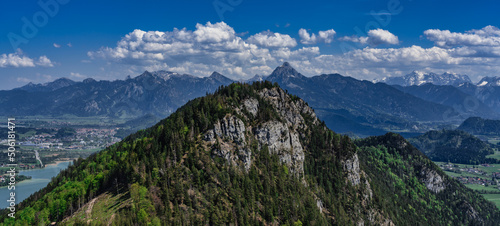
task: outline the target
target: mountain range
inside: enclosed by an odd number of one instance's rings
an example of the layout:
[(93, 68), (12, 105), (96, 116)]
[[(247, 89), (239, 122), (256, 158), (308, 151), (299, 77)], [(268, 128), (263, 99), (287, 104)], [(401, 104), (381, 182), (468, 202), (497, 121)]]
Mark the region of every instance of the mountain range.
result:
[(392, 86), (404, 92), (428, 101), (451, 107), (461, 115), (465, 115), (478, 116), (488, 118), (498, 118), (499, 112), (494, 110), (477, 98), (475, 94), (463, 92), (459, 87), (448, 85), (435, 85), (431, 83), (426, 83), (418, 86), (415, 85), (411, 86), (404, 86), (394, 85)]
[[(236, 83), (218, 89), (212, 94), (192, 100), (154, 126), (129, 136), (122, 141), (85, 159), (79, 159), (56, 177), (43, 189), (16, 206), (16, 219), (7, 217), (5, 209), (0, 215), (0, 221), (5, 225), (55, 224), (60, 225), (147, 225), (343, 225), (494, 225), (500, 221), (500, 211), (483, 197), (447, 175), (435, 164), (398, 134), (394, 133), (352, 141), (348, 136), (335, 133), (316, 117), (315, 111), (304, 100), (267, 81), (252, 84)], [(296, 78), (302, 78), (285, 64), (275, 74)]]
[(483, 77), (477, 84), (477, 86), (500, 86), (500, 77)]
[(20, 88), (8, 91), (0, 91), (0, 102), (7, 107), (0, 109), (0, 115), (55, 115), (72, 114), (78, 116), (86, 116), (137, 117), (147, 114), (152, 114), (165, 117), (190, 100), (214, 91), (218, 86), (231, 84), (233, 81), (215, 72), (211, 76), (202, 78), (166, 71), (146, 72), (134, 78), (129, 77), (125, 80), (107, 81), (99, 81), (89, 78), (81, 82), (73, 82), (67, 79), (60, 79), (48, 84), (40, 85), (29, 84)]
[[(362, 81), (337, 74), (326, 74), (310, 77), (306, 77), (291, 67), (287, 62), (277, 68), (265, 79), (277, 83), (283, 88), (307, 101), (316, 110), (319, 117), (326, 122), (329, 127), (338, 132), (346, 132), (351, 131), (359, 134), (368, 133), (383, 134), (385, 130), (406, 128), (412, 128), (418, 125), (415, 121), (445, 121), (445, 112), (454, 117), (460, 116), (453, 108), (439, 104), (430, 102), (406, 93), (384, 83), (374, 83), (367, 81)], [(354, 132), (353, 128), (362, 129)]]
[[(359, 80), (337, 74), (326, 74), (309, 77), (303, 75), (286, 62), (267, 76), (257, 75), (246, 82), (267, 80), (278, 83), (283, 88), (307, 101), (316, 111), (319, 117), (331, 128), (340, 133), (351, 133), (359, 136), (380, 135), (388, 131), (422, 132), (432, 128), (434, 124), (460, 123), (468, 117), (477, 116), (488, 118), (498, 118), (500, 110), (500, 94), (500, 87), (486, 86), (477, 86), (467, 83), (455, 87), (429, 84), (405, 87)], [(220, 86), (236, 82), (216, 72), (210, 76), (203, 78), (167, 71), (145, 72), (136, 77), (128, 77), (124, 80), (106, 81), (97, 81), (90, 78), (80, 82), (75, 82), (68, 79), (59, 79), (51, 83), (41, 84), (31, 84), (12, 90), (0, 91), (0, 103), (5, 107), (0, 110), (0, 115), (55, 115), (70, 114), (78, 116), (106, 116), (110, 117), (135, 118), (148, 114), (152, 114), (164, 118), (191, 99), (213, 92)], [(465, 81), (465, 77), (447, 73), (450, 78), (454, 76)], [(448, 79), (448, 83), (459, 84)]]
[(467, 75), (460, 75), (448, 72), (440, 75), (433, 73), (426, 73), (415, 71), (402, 77), (391, 77), (382, 79), (381, 82), (389, 84), (402, 91), (432, 102), (442, 104), (453, 107), (461, 115), (479, 116), (480, 117), (498, 119), (500, 112), (500, 77), (485, 77), (474, 85)]
[(462, 75), (454, 73), (446, 72), (440, 75), (435, 73), (427, 73), (419, 71), (413, 71), (413, 72), (404, 76), (400, 77), (386, 77), (379, 81), (392, 85), (409, 86), (417, 85), (418, 86), (428, 83), (431, 83), (437, 85), (448, 85), (457, 86), (461, 84), (468, 83), (473, 83), (467, 75)]
[(74, 85), (76, 82), (67, 78), (59, 78), (52, 82), (50, 82), (42, 84), (35, 84), (31, 82), (26, 85), (19, 88), (13, 89), (16, 90), (23, 90), (29, 92), (45, 92), (54, 91), (61, 88), (69, 86)]

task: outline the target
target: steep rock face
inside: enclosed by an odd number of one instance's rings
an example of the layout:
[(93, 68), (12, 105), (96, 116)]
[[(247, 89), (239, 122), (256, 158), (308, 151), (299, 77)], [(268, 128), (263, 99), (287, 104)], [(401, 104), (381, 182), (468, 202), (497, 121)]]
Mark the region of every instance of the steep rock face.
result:
[(296, 129), (305, 129), (306, 127), (304, 119), (301, 114), (311, 115), (309, 116), (313, 118), (313, 124), (317, 124), (318, 120), (313, 110), (301, 99), (295, 101), (291, 101), (291, 99), (287, 93), (281, 89), (273, 88), (275, 89), (264, 89), (258, 93), (262, 98), (270, 102), (275, 108), (278, 112), (286, 121), (288, 125)]
[(217, 136), (222, 137), (227, 137), (232, 140), (239, 144), (245, 144), (245, 130), (246, 130), (244, 122), (240, 119), (235, 116), (227, 116), (222, 120), (215, 124), (214, 132)]
[[(355, 214), (357, 215), (359, 220), (356, 225), (383, 225), (390, 226), (395, 225), (391, 219), (386, 216), (380, 209), (373, 208), (373, 191), (370, 186), (371, 181), (366, 173), (360, 168), (360, 164), (358, 154), (354, 154), (354, 155), (347, 159), (342, 162), (342, 166), (346, 181), (353, 186), (360, 195), (360, 202), (357, 204), (358, 210)], [(360, 211), (363, 208), (365, 212)], [(364, 217), (367, 221), (365, 223)]]
[(444, 183), (444, 179), (435, 171), (427, 169), (423, 169), (425, 170), (422, 170), (421, 175), (422, 176), (421, 180), (425, 185), (428, 189), (435, 193), (438, 193), (445, 189), (446, 187)]
[(250, 99), (245, 99), (243, 102), (243, 104), (246, 110), (251, 113), (254, 118), (257, 114), (258, 110), (258, 100), (257, 100), (254, 98), (248, 98)]
[(246, 129), (244, 122), (236, 116), (228, 115), (216, 123), (213, 130), (207, 131), (204, 136), (204, 140), (210, 142), (214, 154), (227, 160), (231, 165), (239, 165), (241, 164), (246, 171), (251, 167), (251, 151), (246, 145), (246, 139), (245, 135)]
[[(274, 106), (278, 113), (283, 120), (273, 120), (260, 123), (254, 126), (246, 125), (240, 118), (247, 118), (238, 108), (237, 112), (238, 116), (229, 114), (221, 120), (214, 124), (214, 129), (207, 131), (203, 137), (213, 149), (215, 155), (226, 159), (229, 163), (238, 166), (241, 162), (245, 170), (249, 169), (251, 165), (251, 152), (249, 146), (253, 140), (257, 141), (259, 150), (266, 145), (270, 153), (278, 155), (281, 162), (287, 166), (292, 174), (299, 176), (304, 175), (304, 163), (305, 157), (304, 148), (300, 141), (300, 131), (304, 131), (307, 126), (302, 115), (307, 115), (313, 119), (315, 125), (318, 121), (314, 112), (304, 101), (300, 100), (293, 101), (286, 92), (281, 89), (274, 88), (272, 89), (264, 89), (258, 93), (261, 99)], [(254, 118), (259, 110), (259, 101), (254, 98), (249, 98), (242, 101), (243, 106)]]
[(281, 162), (285, 163), (290, 169), (292, 173), (301, 175), (303, 174), (304, 150), (299, 140), (299, 135), (294, 131), (290, 131), (288, 127), (283, 123), (275, 121), (271, 121), (263, 124), (257, 128), (254, 129), (254, 133), (257, 140), (260, 146), (267, 145), (271, 154), (277, 154), (279, 157)]
[(356, 153), (353, 157), (344, 161), (343, 166), (344, 171), (347, 173), (347, 180), (354, 186), (360, 184), (361, 180), (360, 176), (359, 159), (357, 154)]

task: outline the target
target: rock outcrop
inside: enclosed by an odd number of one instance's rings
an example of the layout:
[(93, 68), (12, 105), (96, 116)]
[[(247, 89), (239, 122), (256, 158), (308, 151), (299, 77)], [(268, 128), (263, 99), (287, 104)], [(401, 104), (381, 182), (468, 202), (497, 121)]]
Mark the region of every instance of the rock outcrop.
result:
[(422, 183), (424, 183), (427, 188), (435, 193), (438, 193), (445, 189), (445, 186), (443, 177), (436, 172), (437, 171), (429, 170), (424, 168), (421, 172), (422, 180), (421, 178)]
[(285, 163), (289, 168), (292, 173), (297, 174), (303, 174), (303, 164), (305, 157), (304, 150), (299, 140), (299, 136), (297, 132), (288, 128), (285, 124), (277, 121), (271, 121), (265, 123), (254, 129), (254, 134), (257, 141), (258, 141), (259, 147), (266, 145), (269, 149), (270, 153), (278, 155), (281, 162)]
[(354, 154), (352, 157), (344, 161), (343, 166), (344, 173), (345, 171), (347, 175), (347, 180), (354, 186), (360, 184), (361, 180), (360, 176), (359, 159), (357, 154)]
[(286, 165), (292, 174), (299, 176), (304, 175), (304, 162), (305, 158), (304, 147), (300, 140), (301, 132), (307, 128), (303, 115), (307, 115), (312, 118), (314, 124), (318, 123), (315, 113), (302, 99), (292, 100), (286, 92), (278, 88), (264, 89), (259, 92), (260, 100), (253, 98), (248, 98), (242, 101), (242, 106), (237, 109), (246, 109), (254, 118), (258, 114), (260, 105), (258, 101), (264, 101), (270, 104), (275, 108), (281, 118), (279, 119), (263, 122), (253, 126), (245, 125), (242, 119), (248, 119), (241, 111), (237, 111), (237, 115), (229, 114), (221, 120), (214, 124), (214, 129), (207, 131), (204, 135), (204, 140), (210, 143), (213, 149), (213, 154), (226, 159), (229, 163), (237, 166), (243, 164), (244, 169), (248, 170), (251, 165), (251, 152), (249, 146), (252, 141), (256, 141), (259, 149), (266, 146), (271, 154), (275, 154), (279, 156), (280, 161)]

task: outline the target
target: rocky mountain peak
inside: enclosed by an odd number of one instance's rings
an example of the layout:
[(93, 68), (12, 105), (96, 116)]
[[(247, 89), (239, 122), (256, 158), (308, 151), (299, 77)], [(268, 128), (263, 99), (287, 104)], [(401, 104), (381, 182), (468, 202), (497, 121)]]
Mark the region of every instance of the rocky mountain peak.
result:
[(92, 78), (88, 78), (82, 81), (82, 82), (87, 84), (90, 83), (96, 82), (96, 80)]
[[(293, 174), (300, 177), (304, 175), (305, 147), (300, 138), (305, 136), (308, 127), (303, 115), (308, 115), (312, 120), (313, 125), (317, 125), (319, 121), (316, 116), (313, 110), (301, 99), (293, 100), (285, 91), (277, 87), (272, 88), (265, 88), (257, 92), (259, 98), (249, 97), (241, 101), (242, 105), (236, 109), (237, 114), (229, 114), (215, 123), (212, 129), (203, 134), (204, 140), (208, 142), (207, 146), (215, 147), (215, 143), (220, 145), (213, 149), (214, 154), (227, 160), (230, 164), (238, 166), (248, 171), (252, 164), (252, 157), (253, 155), (249, 146), (252, 142), (256, 142), (260, 148), (267, 146), (270, 153), (278, 155), (281, 162), (285, 164)], [(259, 112), (269, 104), (274, 108), (280, 118), (272, 119), (252, 125), (249, 121), (256, 120)], [(247, 115), (242, 112), (243, 108), (251, 115)]]
[(294, 69), (288, 62), (284, 62), (283, 64), (275, 69), (268, 78), (272, 80), (275, 79), (281, 79), (296, 78), (300, 78), (304, 77), (304, 76)]
[(215, 71), (209, 76), (209, 80), (210, 79), (223, 83), (228, 84), (233, 82), (233, 80), (232, 80), (227, 77), (223, 75), (218, 72)]
[(245, 81), (246, 82), (252, 82), (259, 81), (263, 81), (267, 79), (267, 76), (260, 75), (256, 74), (255, 76)]
[(483, 77), (477, 84), (477, 86), (500, 86), (500, 77)]
[(209, 77), (218, 79), (221, 78), (227, 78), (218, 72), (214, 71)]
[(291, 65), (287, 62), (284, 62), (280, 67), (290, 67), (291, 69)]
[(35, 84), (32, 82), (30, 82), (26, 85), (16, 89), (24, 90), (30, 92), (36, 92), (40, 91), (43, 92), (52, 91), (68, 86), (75, 84), (76, 82), (70, 79), (63, 77), (55, 80), (54, 81), (41, 84)]

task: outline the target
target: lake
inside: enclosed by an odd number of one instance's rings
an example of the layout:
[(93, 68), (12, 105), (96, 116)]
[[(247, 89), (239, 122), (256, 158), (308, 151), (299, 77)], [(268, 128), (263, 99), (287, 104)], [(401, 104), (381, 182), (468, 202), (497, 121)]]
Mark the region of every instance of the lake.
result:
[[(48, 165), (42, 169), (26, 170), (19, 173), (21, 175), (31, 176), (33, 179), (23, 181), (16, 184), (16, 191), (15, 189), (16, 197), (16, 205), (22, 201), (30, 196), (30, 195), (43, 188), (50, 182), (51, 178), (56, 176), (60, 171), (66, 169), (72, 161), (67, 162), (61, 162), (56, 165)], [(8, 187), (2, 187), (0, 190), (0, 208), (5, 208), (10, 204), (6, 201), (10, 198)]]

